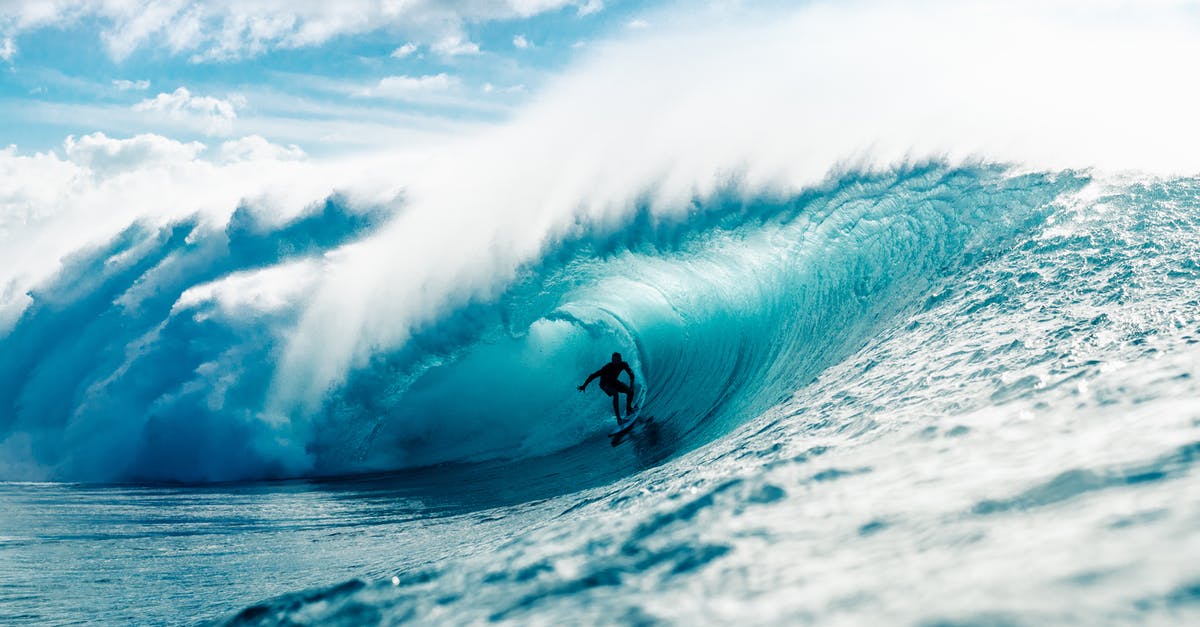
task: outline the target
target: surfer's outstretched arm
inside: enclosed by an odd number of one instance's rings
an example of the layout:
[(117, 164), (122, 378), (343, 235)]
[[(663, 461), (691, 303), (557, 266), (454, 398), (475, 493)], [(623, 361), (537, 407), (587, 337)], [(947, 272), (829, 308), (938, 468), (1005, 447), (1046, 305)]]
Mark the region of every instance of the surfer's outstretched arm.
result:
[(590, 375), (583, 384), (578, 387), (578, 390), (584, 391), (589, 383), (600, 375), (600, 371), (598, 370)]

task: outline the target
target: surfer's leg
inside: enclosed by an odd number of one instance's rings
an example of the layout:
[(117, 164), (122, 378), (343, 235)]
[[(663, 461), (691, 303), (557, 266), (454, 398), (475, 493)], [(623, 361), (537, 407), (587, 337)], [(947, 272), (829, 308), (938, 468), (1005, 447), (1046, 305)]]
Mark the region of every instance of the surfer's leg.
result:
[(633, 389), (622, 382), (617, 382), (616, 388), (614, 395), (614, 403), (621, 393), (625, 394), (626, 398), (626, 411), (627, 415), (633, 411)]
[(613, 406), (614, 414), (619, 424), (621, 422), (621, 418), (619, 410), (619, 405), (620, 393), (625, 386), (622, 383), (618, 381), (615, 385), (611, 383), (600, 382), (601, 390), (611, 397), (613, 401)]

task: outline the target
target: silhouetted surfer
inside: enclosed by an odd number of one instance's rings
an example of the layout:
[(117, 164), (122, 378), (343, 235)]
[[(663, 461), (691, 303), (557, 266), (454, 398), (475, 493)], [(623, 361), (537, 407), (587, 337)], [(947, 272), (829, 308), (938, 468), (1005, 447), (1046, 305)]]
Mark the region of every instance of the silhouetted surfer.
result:
[[(634, 375), (629, 365), (621, 359), (620, 353), (614, 352), (611, 361), (589, 376), (583, 385), (577, 387), (582, 392), (593, 379), (600, 378), (599, 387), (613, 399), (613, 407), (614, 413), (619, 425), (621, 422), (621, 416), (619, 410), (619, 394), (626, 394), (626, 416), (633, 411), (632, 400), (633, 393)], [(630, 384), (626, 385), (618, 379), (621, 371), (628, 372), (630, 379)]]

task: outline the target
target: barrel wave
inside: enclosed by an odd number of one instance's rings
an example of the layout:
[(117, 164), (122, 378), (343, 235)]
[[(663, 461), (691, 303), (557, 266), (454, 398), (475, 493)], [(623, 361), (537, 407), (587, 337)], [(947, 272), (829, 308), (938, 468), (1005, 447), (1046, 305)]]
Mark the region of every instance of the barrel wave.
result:
[[(954, 167), (931, 163), (882, 172), (848, 172), (795, 195), (748, 194), (733, 183), (670, 220), (640, 208), (623, 225), (592, 225), (572, 237), (552, 243), (491, 296), (440, 312), (399, 348), (379, 351), (325, 393), (316, 409), (281, 416), (267, 410), (279, 355), (306, 304), (306, 277), (321, 259), (372, 234), (390, 215), (382, 210), (349, 209), (334, 198), (284, 225), (266, 226), (246, 207), (221, 226), (188, 220), (157, 229), (135, 224), (106, 246), (75, 254), (52, 280), (31, 293), (32, 303), (0, 342), (4, 479), (207, 481), (354, 474), (451, 463), (499, 462), (552, 455), (583, 465), (600, 465), (608, 446), (596, 446), (612, 420), (601, 394), (580, 395), (574, 387), (615, 349), (622, 352), (638, 374), (640, 400), (657, 442), (642, 461), (654, 463), (717, 438), (773, 405), (872, 338), (937, 285), (1011, 245), (1012, 238), (1044, 220), (1059, 199), (1087, 182), (1079, 175), (1013, 174), (998, 166)], [(392, 272), (419, 275), (423, 267), (401, 267)]]

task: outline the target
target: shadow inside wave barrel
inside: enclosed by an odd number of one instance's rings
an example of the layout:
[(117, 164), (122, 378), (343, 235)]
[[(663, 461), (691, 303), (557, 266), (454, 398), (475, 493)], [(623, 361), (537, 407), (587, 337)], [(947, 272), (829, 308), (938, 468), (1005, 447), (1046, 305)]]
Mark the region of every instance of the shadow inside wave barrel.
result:
[(488, 461), (477, 463), (452, 463), (393, 472), (315, 479), (311, 485), (349, 499), (372, 498), (392, 503), (396, 514), (419, 511), (422, 517), (452, 515), (539, 501), (608, 484), (658, 465), (680, 451), (676, 438), (671, 437), (669, 429), (653, 420), (632, 429), (616, 446), (610, 446), (607, 436), (597, 436), (554, 454), (508, 461)]

